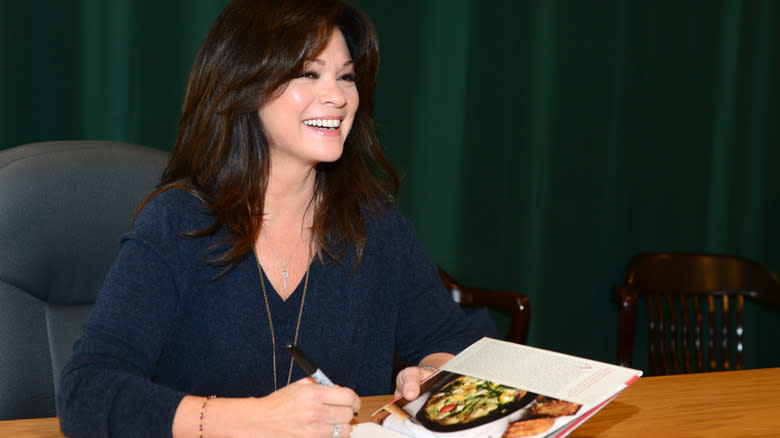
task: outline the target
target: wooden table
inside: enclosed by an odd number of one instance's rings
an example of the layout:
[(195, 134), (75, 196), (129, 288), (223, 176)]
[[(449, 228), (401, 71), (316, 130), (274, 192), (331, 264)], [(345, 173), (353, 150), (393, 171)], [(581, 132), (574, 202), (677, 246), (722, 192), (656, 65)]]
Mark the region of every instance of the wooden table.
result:
[(696, 437), (780, 437), (780, 368), (755, 370), (735, 371), (641, 378), (593, 417), (571, 433), (570, 437), (673, 437), (677, 438)]
[[(780, 368), (641, 378), (593, 417), (571, 433), (571, 438), (600, 437), (706, 437), (710, 438), (727, 437), (780, 437)], [(0, 437), (35, 438), (63, 438), (56, 418), (25, 420), (0, 421)], [(356, 422), (370, 421), (369, 415), (389, 400), (389, 396), (362, 397), (362, 407)]]

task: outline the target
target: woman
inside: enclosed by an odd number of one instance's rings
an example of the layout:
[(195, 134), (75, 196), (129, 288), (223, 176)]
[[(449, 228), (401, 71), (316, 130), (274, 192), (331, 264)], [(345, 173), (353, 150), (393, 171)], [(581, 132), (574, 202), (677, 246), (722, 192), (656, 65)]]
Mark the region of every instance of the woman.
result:
[[(419, 394), (419, 381), (431, 372), (423, 367), (438, 367), (477, 338), (464, 325), (462, 313), (445, 292), (434, 267), (416, 240), (411, 226), (391, 204), (391, 195), (399, 181), (374, 137), (372, 94), (379, 60), (374, 27), (360, 11), (338, 0), (235, 0), (221, 13), (201, 46), (190, 77), (176, 144), (159, 186), (140, 209), (132, 231), (123, 237), (121, 249), (62, 377), (59, 404), (62, 430), (72, 436), (169, 436), (179, 437), (264, 436), (347, 437), (360, 396), (392, 392), (393, 352), (414, 365), (398, 373), (395, 390), (411, 400)], [(284, 351), (287, 343), (298, 344), (336, 384), (335, 388), (313, 383)]]

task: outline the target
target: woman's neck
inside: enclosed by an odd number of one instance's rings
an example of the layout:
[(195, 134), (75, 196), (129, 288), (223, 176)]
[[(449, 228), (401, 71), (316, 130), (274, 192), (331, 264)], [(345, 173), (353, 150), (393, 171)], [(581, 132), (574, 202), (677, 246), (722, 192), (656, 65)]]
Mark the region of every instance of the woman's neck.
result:
[(315, 169), (295, 173), (289, 172), (284, 173), (280, 172), (274, 173), (272, 169), (265, 196), (264, 210), (264, 222), (268, 224), (293, 226), (307, 228), (312, 225), (303, 219), (312, 215), (307, 214), (312, 206), (316, 173)]

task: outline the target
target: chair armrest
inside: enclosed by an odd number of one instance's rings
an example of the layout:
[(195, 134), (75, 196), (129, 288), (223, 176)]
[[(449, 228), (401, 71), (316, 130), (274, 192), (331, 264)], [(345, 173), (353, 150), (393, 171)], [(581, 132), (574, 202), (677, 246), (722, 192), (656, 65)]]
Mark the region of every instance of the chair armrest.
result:
[(484, 306), (490, 308), (498, 308), (509, 314), (511, 318), (510, 328), (506, 340), (524, 345), (527, 341), (530, 324), (530, 299), (525, 295), (518, 292), (504, 292), (461, 285), (439, 266), (438, 268), (440, 277), (445, 286), (459, 305), (466, 307)]
[(468, 293), (461, 293), (460, 305), (465, 306), (485, 306), (495, 308), (499, 308), (509, 313), (511, 317), (511, 321), (506, 340), (521, 344), (525, 344), (527, 341), (530, 323), (530, 300), (524, 294), (513, 292), (502, 292), (485, 289), (470, 289)]

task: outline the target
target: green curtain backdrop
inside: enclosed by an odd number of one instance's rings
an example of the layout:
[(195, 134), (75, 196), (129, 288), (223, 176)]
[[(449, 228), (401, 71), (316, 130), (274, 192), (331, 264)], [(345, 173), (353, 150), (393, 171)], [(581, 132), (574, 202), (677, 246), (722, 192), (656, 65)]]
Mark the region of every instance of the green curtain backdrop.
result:
[[(492, 288), (524, 291), (533, 304), (530, 344), (607, 361), (615, 360), (617, 308), (610, 300), (610, 287), (622, 280), (622, 269), (632, 254), (643, 251), (717, 251), (747, 256), (780, 273), (780, 189), (778, 121), (780, 114), (780, 4), (775, 0), (423, 0), (409, 1), (353, 0), (372, 17), (379, 31), (382, 61), (376, 96), (378, 129), (387, 152), (405, 176), (399, 206), (413, 222), (430, 256), (463, 282)], [(121, 140), (170, 149), (190, 64), (201, 38), (226, 0), (0, 0), (0, 149), (38, 140), (91, 139)], [(780, 351), (774, 337), (780, 326), (778, 313), (759, 306), (748, 307), (746, 357), (747, 366), (780, 366)]]

